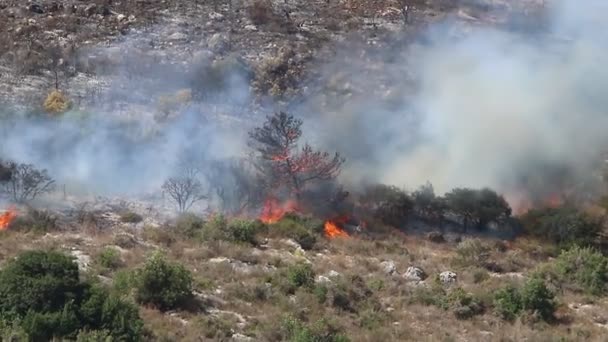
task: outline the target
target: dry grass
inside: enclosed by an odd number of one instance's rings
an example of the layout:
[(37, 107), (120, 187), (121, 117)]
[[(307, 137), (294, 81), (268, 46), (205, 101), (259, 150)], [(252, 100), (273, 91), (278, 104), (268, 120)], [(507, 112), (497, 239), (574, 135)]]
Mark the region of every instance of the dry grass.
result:
[(52, 114), (60, 114), (65, 112), (71, 107), (71, 103), (65, 94), (57, 90), (54, 90), (48, 95), (43, 104), (43, 106), (46, 112)]

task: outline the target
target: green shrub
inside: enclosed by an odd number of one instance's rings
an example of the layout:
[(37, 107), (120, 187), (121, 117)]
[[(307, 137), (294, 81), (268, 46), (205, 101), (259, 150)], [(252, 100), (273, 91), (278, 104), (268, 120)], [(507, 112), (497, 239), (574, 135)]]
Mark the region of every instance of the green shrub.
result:
[(456, 263), (461, 266), (474, 266), (481, 267), (485, 266), (490, 252), (490, 247), (485, 244), (479, 239), (465, 239), (457, 245), (456, 251), (457, 255)]
[(112, 337), (107, 330), (95, 330), (91, 331), (85, 330), (81, 330), (78, 334), (76, 338), (76, 342), (112, 342)]
[(284, 340), (294, 342), (347, 342), (350, 340), (341, 331), (327, 320), (325, 319), (321, 319), (314, 323), (306, 325), (301, 321), (292, 317), (288, 317), (283, 320), (282, 327)]
[(64, 305), (71, 300), (82, 296), (83, 287), (79, 280), (78, 266), (71, 258), (58, 252), (30, 251), (22, 254), (14, 261), (9, 263), (0, 274), (0, 312), (3, 318), (9, 317), (24, 317), (29, 311), (38, 312), (57, 312), (63, 310)]
[(521, 218), (523, 224), (527, 232), (532, 235), (555, 243), (561, 245), (569, 246), (575, 244), (586, 246), (594, 244), (601, 230), (601, 225), (600, 221), (593, 218), (575, 208), (563, 206), (564, 207), (531, 210)]
[(229, 240), (235, 242), (244, 243), (248, 243), (252, 245), (257, 245), (256, 236), (257, 234), (264, 229), (265, 225), (261, 222), (256, 220), (251, 220), (237, 219), (230, 222), (227, 227), (228, 231)]
[(291, 266), (287, 269), (287, 277), (290, 284), (296, 288), (301, 287), (309, 287), (314, 285), (315, 274), (310, 264), (299, 263), (295, 265)]
[(472, 294), (466, 292), (461, 288), (456, 288), (447, 296), (446, 301), (448, 306), (451, 307), (457, 319), (468, 319), (476, 315), (483, 313), (483, 305), (479, 299), (474, 297)]
[(17, 325), (30, 341), (47, 340), (54, 338), (64, 338), (75, 339), (79, 330), (106, 330), (113, 340), (135, 341), (141, 338), (143, 324), (135, 306), (118, 298), (111, 297), (106, 289), (86, 282), (80, 282), (77, 264), (69, 257), (58, 252), (32, 251), (21, 254), (17, 259), (10, 262), (0, 273), (0, 326), (7, 326), (9, 322), (18, 322)]
[(162, 310), (167, 310), (177, 308), (184, 305), (186, 301), (192, 297), (192, 275), (184, 266), (168, 262), (162, 254), (156, 253), (147, 261), (143, 268), (138, 271), (136, 282), (136, 298), (139, 303), (153, 305)]
[(126, 223), (138, 223), (142, 221), (143, 221), (143, 217), (140, 215), (134, 212), (130, 211), (126, 211), (120, 214), (120, 218), (121, 222)]
[(548, 321), (553, 319), (556, 306), (553, 293), (547, 288), (542, 279), (536, 278), (531, 278), (524, 286), (521, 291), (521, 296), (522, 306), (524, 310), (527, 310), (539, 315), (543, 320)]
[(116, 249), (111, 247), (107, 247), (102, 250), (98, 256), (98, 262), (100, 266), (106, 269), (114, 270), (120, 267), (122, 263), (120, 252)]
[(553, 293), (547, 288), (542, 279), (535, 277), (527, 281), (520, 290), (512, 286), (508, 286), (498, 291), (494, 297), (494, 304), (496, 312), (503, 318), (507, 320), (513, 320), (524, 310), (537, 315), (542, 319), (546, 321), (553, 319), (556, 306)]
[(594, 249), (575, 246), (569, 250), (563, 251), (557, 258), (554, 263), (554, 269), (561, 283), (565, 283), (589, 294), (596, 295), (603, 295), (606, 291), (606, 285), (608, 281), (608, 259), (600, 252)]
[(323, 231), (323, 222), (314, 219), (301, 217), (293, 214), (287, 214), (277, 222), (269, 226), (270, 235), (288, 238), (295, 240), (304, 250), (309, 250), (313, 248), (317, 240), (315, 235)]
[(176, 229), (178, 233), (182, 236), (189, 238), (193, 238), (200, 237), (204, 228), (205, 224), (204, 220), (200, 217), (194, 214), (190, 213), (183, 213), (177, 218), (176, 225)]
[(494, 297), (494, 307), (497, 313), (501, 317), (506, 320), (514, 320), (519, 314), (523, 310), (522, 299), (518, 289), (510, 285), (509, 285), (497, 291)]

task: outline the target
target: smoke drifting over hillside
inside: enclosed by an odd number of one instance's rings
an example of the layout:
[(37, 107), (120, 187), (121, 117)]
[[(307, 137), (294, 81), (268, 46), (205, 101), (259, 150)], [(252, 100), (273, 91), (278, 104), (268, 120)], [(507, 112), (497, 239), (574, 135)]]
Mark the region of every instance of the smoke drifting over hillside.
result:
[[(602, 148), (607, 146), (608, 100), (605, 94), (608, 84), (608, 72), (605, 67), (607, 40), (603, 34), (608, 28), (600, 13), (605, 13), (607, 4), (597, 1), (581, 2), (563, 1), (551, 9), (547, 32), (512, 31), (477, 27), (458, 38), (451, 36), (454, 25), (446, 23), (433, 27), (427, 34), (425, 43), (409, 47), (409, 66), (420, 86), (410, 105), (394, 109), (364, 100), (352, 105), (339, 116), (324, 116), (324, 121), (334, 135), (329, 140), (334, 147), (345, 152), (354, 168), (346, 172), (357, 182), (363, 180), (380, 181), (412, 188), (430, 180), (440, 192), (461, 186), (478, 187), (489, 186), (507, 193), (514, 191), (556, 191), (564, 177), (581, 180), (590, 180), (592, 165), (599, 160)], [(404, 61), (397, 59), (394, 69), (384, 69), (389, 72), (399, 70)]]
[[(450, 21), (432, 26), (420, 44), (378, 52), (388, 64), (377, 71), (393, 81), (401, 106), (390, 106), (363, 95), (350, 98), (347, 106), (325, 107), (308, 104), (297, 109), (298, 113), (310, 112), (313, 107), (320, 115), (302, 115), (307, 129), (304, 134), (312, 144), (343, 153), (348, 160), (341, 179), (351, 185), (363, 182), (381, 182), (413, 188), (430, 180), (440, 193), (459, 186), (478, 187), (488, 186), (507, 193), (523, 190), (551, 193), (565, 175), (572, 179), (589, 179), (591, 170), (607, 143), (608, 73), (606, 57), (608, 23), (601, 19), (608, 6), (600, 1), (560, 1), (551, 8), (547, 32), (475, 27), (458, 37), (450, 34), (457, 25)], [(186, 153), (189, 157), (204, 160), (245, 155), (247, 125), (229, 127), (207, 119), (204, 110), (189, 109), (168, 124), (152, 125), (159, 132), (148, 134), (147, 122), (120, 124), (98, 113), (80, 121), (68, 116), (60, 120), (18, 119), (3, 122), (1, 157), (34, 164), (46, 168), (61, 182), (78, 185), (92, 191), (123, 192), (157, 189), (164, 178), (171, 174), (178, 158)], [(220, 97), (230, 103), (235, 92), (243, 100), (247, 83), (230, 81), (232, 89)], [(359, 72), (336, 62), (327, 68), (327, 73), (342, 71), (355, 75)], [(413, 93), (403, 80), (412, 74), (417, 86)], [(407, 63), (402, 58), (406, 51)]]

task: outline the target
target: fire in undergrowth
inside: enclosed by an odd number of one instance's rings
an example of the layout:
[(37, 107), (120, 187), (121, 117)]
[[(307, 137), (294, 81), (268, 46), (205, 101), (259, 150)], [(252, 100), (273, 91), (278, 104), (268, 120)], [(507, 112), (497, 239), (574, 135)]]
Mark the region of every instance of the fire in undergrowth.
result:
[(0, 214), (0, 231), (8, 229), (8, 228), (13, 220), (17, 217), (17, 213), (16, 209), (12, 208), (7, 209), (4, 213)]
[(327, 237), (331, 238), (342, 237), (347, 237), (350, 235), (340, 227), (348, 221), (348, 217), (344, 216), (341, 216), (336, 218), (326, 221), (324, 225), (324, 231)]
[(290, 212), (298, 212), (298, 207), (296, 202), (292, 200), (288, 200), (284, 202), (280, 202), (277, 198), (272, 197), (265, 200), (259, 219), (266, 224), (270, 224), (278, 222), (284, 215)]

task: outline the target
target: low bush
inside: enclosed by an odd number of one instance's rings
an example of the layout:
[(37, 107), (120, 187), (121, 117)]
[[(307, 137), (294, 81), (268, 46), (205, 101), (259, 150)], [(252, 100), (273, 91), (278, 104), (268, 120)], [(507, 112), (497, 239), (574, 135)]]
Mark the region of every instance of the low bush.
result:
[(292, 317), (288, 317), (283, 320), (282, 329), (283, 340), (295, 342), (347, 342), (349, 341), (348, 337), (341, 332), (342, 331), (329, 321), (325, 319), (319, 320), (312, 324), (306, 324), (300, 320)]
[(295, 215), (285, 215), (281, 220), (269, 226), (269, 232), (272, 236), (289, 238), (295, 241), (305, 250), (309, 250), (313, 248), (317, 241), (316, 234), (321, 232), (323, 228), (323, 222), (314, 219), (306, 218)]
[(126, 223), (138, 223), (142, 221), (143, 221), (143, 217), (140, 215), (134, 212), (130, 211), (126, 211), (120, 214), (120, 218), (121, 222)]
[(565, 284), (577, 290), (594, 295), (601, 295), (605, 293), (608, 281), (608, 258), (598, 251), (592, 248), (585, 248), (576, 246), (568, 250), (562, 251), (555, 261), (552, 268), (558, 277), (560, 283)]
[(257, 245), (256, 235), (265, 229), (265, 225), (261, 222), (257, 220), (236, 219), (230, 222), (227, 227), (228, 233), (228, 239), (231, 241), (241, 243), (247, 243), (253, 245)]
[(456, 249), (457, 257), (454, 262), (460, 266), (471, 266), (484, 267), (489, 257), (490, 251), (490, 247), (485, 244), (479, 239), (465, 239), (458, 244)]
[(17, 216), (11, 223), (9, 228), (12, 230), (19, 231), (41, 233), (46, 233), (55, 230), (57, 226), (56, 224), (57, 218), (46, 210), (39, 210), (31, 208), (23, 215)]
[(70, 108), (71, 104), (67, 96), (63, 93), (57, 90), (54, 90), (48, 95), (44, 102), (43, 106), (46, 112), (52, 114), (60, 114), (67, 111)]
[(120, 267), (122, 263), (120, 252), (116, 249), (111, 247), (106, 247), (99, 253), (98, 258), (98, 262), (101, 267), (107, 269), (114, 270)]
[(139, 316), (137, 308), (132, 304), (112, 295), (105, 289), (97, 285), (80, 281), (77, 264), (69, 257), (58, 252), (30, 251), (22, 254), (16, 259), (8, 263), (0, 273), (0, 326), (9, 326), (18, 327), (29, 340), (49, 340), (53, 338), (63, 338), (72, 339), (77, 337), (79, 331), (103, 331), (113, 340), (134, 341), (141, 340), (143, 323)]
[(287, 277), (291, 285), (297, 288), (300, 287), (311, 287), (314, 283), (315, 274), (310, 264), (299, 263), (295, 265), (291, 266), (287, 269)]
[(274, 15), (273, 9), (272, 2), (268, 0), (254, 0), (250, 5), (248, 9), (248, 14), (251, 21), (256, 25), (260, 25), (268, 23), (272, 19)]
[(521, 296), (518, 289), (510, 285), (497, 291), (494, 297), (494, 307), (497, 314), (504, 319), (511, 321), (515, 319), (523, 309)]
[(175, 228), (180, 236), (183, 236), (187, 238), (196, 238), (201, 237), (205, 223), (204, 219), (192, 213), (182, 213), (177, 219), (175, 224)]
[(187, 300), (192, 298), (192, 287), (193, 279), (191, 273), (182, 265), (169, 262), (162, 254), (156, 253), (146, 262), (142, 269), (138, 270), (136, 278), (136, 299), (139, 303), (152, 305), (161, 310), (168, 310), (183, 307)]

